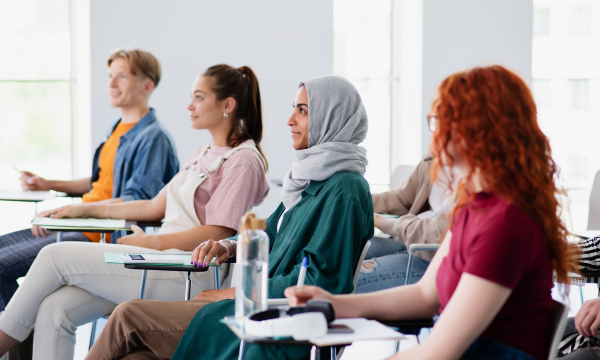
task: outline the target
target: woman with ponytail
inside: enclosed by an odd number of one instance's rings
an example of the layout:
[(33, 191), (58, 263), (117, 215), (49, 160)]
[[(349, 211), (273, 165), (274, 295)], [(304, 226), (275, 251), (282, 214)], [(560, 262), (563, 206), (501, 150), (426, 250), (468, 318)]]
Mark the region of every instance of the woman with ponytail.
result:
[[(243, 214), (263, 201), (269, 190), (265, 175), (267, 164), (259, 145), (262, 138), (262, 118), (260, 92), (257, 78), (250, 67), (233, 68), (227, 65), (216, 65), (209, 68), (194, 81), (191, 91), (191, 101), (188, 106), (192, 128), (210, 131), (212, 142), (199, 148), (188, 160), (182, 169), (161, 191), (154, 199), (110, 204), (87, 204), (68, 206), (48, 211), (40, 215), (58, 218), (112, 218), (142, 221), (165, 221), (157, 234), (145, 234), (141, 228), (133, 227), (134, 234), (117, 239), (118, 244), (58, 243), (47, 246), (38, 255), (24, 281), (0, 317), (0, 356), (17, 342), (25, 340), (35, 326), (34, 347), (34, 358), (55, 359), (73, 359), (76, 327), (111, 313), (118, 304), (137, 297), (141, 272), (116, 265), (105, 264), (104, 254), (108, 252), (127, 253), (152, 253), (169, 249), (170, 253), (194, 250), (199, 244), (211, 239), (223, 239), (237, 234)], [(150, 271), (148, 275), (145, 298), (161, 300), (179, 300), (186, 276), (179, 272)], [(194, 283), (194, 295), (213, 285), (213, 276), (206, 273), (196, 273)], [(225, 282), (229, 269), (223, 268), (221, 281)]]

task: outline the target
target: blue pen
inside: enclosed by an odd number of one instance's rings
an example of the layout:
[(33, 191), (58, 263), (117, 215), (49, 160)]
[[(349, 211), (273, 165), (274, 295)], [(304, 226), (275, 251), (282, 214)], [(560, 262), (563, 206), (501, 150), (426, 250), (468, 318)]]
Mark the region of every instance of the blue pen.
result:
[(306, 255), (303, 259), (303, 261), (300, 270), (297, 284), (297, 288), (298, 290), (302, 288), (303, 287), (306, 275), (308, 262), (308, 258)]

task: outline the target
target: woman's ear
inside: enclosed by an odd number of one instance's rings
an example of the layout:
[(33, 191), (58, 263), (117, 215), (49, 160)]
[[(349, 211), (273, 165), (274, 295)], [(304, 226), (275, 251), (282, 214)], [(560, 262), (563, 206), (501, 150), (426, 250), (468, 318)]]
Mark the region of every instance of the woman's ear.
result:
[(230, 97), (224, 100), (225, 107), (224, 111), (229, 114), (233, 112), (235, 108), (236, 104), (236, 100), (234, 98)]

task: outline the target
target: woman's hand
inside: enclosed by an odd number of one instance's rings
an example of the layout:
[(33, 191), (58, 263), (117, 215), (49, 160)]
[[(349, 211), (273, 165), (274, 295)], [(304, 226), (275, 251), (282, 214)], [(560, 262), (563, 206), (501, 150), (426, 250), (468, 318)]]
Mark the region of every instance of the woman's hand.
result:
[(236, 289), (234, 286), (233, 288), (223, 289), (213, 289), (205, 290), (200, 293), (193, 298), (196, 300), (207, 300), (213, 302), (220, 301), (226, 299), (235, 299), (235, 295)]
[(215, 259), (215, 265), (219, 266), (220, 265), (228, 260), (230, 255), (234, 249), (232, 244), (220, 242), (212, 240), (207, 240), (196, 247), (193, 251), (191, 262), (193, 264), (200, 267), (207, 267), (210, 263), (214, 257)]
[(325, 299), (329, 300), (333, 302), (334, 296), (330, 293), (318, 287), (314, 286), (307, 285), (299, 289), (295, 286), (289, 287), (284, 291), (284, 295), (289, 299), (289, 305), (293, 307), (305, 305), (308, 300), (315, 299)]
[(375, 213), (374, 214), (374, 226), (379, 229), (381, 230), (381, 228), (382, 220), (385, 218), (379, 214)]
[(157, 248), (153, 244), (154, 237), (151, 235), (146, 235), (144, 231), (138, 226), (132, 225), (133, 234), (118, 238), (116, 243), (121, 244), (135, 246), (149, 248)]
[(44, 191), (51, 190), (47, 180), (32, 173), (27, 171), (21, 171), (21, 177), (20, 175), (21, 185), (23, 190), (40, 191)]
[[(84, 208), (80, 205), (68, 205), (70, 206), (65, 206), (54, 209), (43, 211), (38, 213), (36, 217), (51, 217), (55, 218), (72, 217), (80, 217), (84, 212)], [(33, 225), (31, 230), (33, 235), (37, 238), (44, 237), (48, 237), (52, 232), (45, 229), (37, 225)]]
[(86, 204), (81, 204), (79, 205), (69, 205), (50, 210), (44, 211), (39, 213), (37, 217), (51, 217), (59, 219), (62, 218), (87, 218), (86, 209)]

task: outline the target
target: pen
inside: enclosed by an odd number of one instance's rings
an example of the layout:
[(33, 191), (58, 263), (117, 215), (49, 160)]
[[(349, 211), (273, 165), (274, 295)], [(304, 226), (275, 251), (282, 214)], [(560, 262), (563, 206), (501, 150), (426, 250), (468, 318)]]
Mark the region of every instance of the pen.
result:
[(299, 274), (297, 285), (297, 288), (298, 290), (302, 288), (303, 287), (306, 275), (307, 268), (308, 262), (308, 258), (306, 255), (303, 259)]

